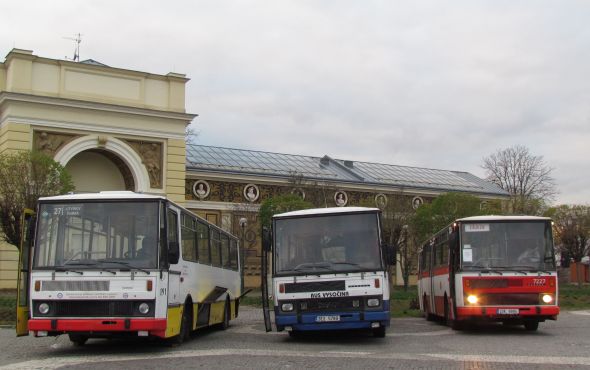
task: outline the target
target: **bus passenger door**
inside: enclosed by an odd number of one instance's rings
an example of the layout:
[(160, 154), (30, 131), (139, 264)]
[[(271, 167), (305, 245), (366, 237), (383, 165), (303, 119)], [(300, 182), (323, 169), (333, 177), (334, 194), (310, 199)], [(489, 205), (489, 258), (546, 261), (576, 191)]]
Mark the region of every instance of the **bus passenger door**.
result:
[[(168, 304), (175, 304), (182, 303), (180, 295), (180, 286), (181, 272), (180, 267), (178, 264), (178, 258), (180, 254), (179, 225), (179, 220), (178, 218), (179, 212), (174, 209), (168, 208), (167, 211), (167, 239), (169, 255), (169, 265), (170, 263), (168, 282)], [(176, 255), (172, 256), (169, 251), (175, 251)]]
[(32, 241), (35, 233), (35, 212), (25, 208), (21, 222), (21, 241), (17, 274), (17, 315), (16, 332), (17, 336), (24, 336), (28, 335), (29, 303), (30, 281), (30, 274)]
[(265, 227), (263, 227), (262, 234), (262, 244), (261, 267), (261, 289), (262, 299), (263, 313), (266, 333), (272, 331), (272, 326), (270, 316), (270, 310), (268, 282), (268, 255), (271, 250), (272, 243), (271, 238), (271, 234), (269, 230)]

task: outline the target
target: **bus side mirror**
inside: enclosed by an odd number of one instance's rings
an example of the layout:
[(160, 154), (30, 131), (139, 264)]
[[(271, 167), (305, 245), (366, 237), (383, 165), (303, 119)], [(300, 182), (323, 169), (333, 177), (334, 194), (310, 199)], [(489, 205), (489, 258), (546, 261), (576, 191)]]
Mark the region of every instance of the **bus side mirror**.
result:
[(180, 254), (179, 243), (176, 241), (172, 241), (168, 243), (168, 263), (171, 264), (177, 264), (179, 260)]
[(262, 246), (264, 250), (268, 252), (272, 250), (272, 238), (271, 233), (268, 227), (264, 226), (262, 229)]

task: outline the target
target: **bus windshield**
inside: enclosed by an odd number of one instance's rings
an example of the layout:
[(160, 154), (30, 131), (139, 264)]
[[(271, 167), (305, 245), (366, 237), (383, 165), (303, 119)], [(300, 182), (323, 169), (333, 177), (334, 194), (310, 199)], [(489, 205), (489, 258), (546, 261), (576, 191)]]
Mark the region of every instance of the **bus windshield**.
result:
[(276, 220), (274, 232), (275, 242), (275, 275), (287, 275), (311, 273), (315, 274), (382, 270), (382, 265), (379, 240), (378, 217), (375, 213), (363, 214), (329, 215), (324, 216), (280, 219)]
[(492, 269), (522, 270), (526, 271), (555, 270), (555, 262), (550, 222), (482, 222), (480, 223), (463, 223), (461, 229), (462, 267), (467, 270)]
[(113, 269), (156, 268), (158, 260), (157, 240), (159, 231), (158, 217), (159, 213), (159, 203), (154, 201), (148, 202), (112, 202), (40, 203), (34, 263), (36, 268), (93, 269)]

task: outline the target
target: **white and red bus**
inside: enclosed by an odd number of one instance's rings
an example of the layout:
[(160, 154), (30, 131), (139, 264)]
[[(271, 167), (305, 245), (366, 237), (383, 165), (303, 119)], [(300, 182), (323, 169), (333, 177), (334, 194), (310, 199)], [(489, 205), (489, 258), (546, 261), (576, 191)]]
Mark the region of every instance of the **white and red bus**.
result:
[(558, 282), (555, 261), (551, 218), (524, 216), (478, 216), (459, 219), (430, 238), (422, 247), (419, 257), (419, 273), (418, 288), (420, 307), (428, 321), (439, 317), (456, 330), (464, 324), (479, 321), (498, 321), (507, 324), (523, 324), (527, 330), (537, 330), (540, 321), (555, 320), (559, 314), (558, 297)]
[(77, 194), (40, 198), (36, 212), (25, 213), (22, 251), (19, 272), (19, 284), (17, 316), (17, 335), (52, 336), (68, 334), (73, 343), (83, 345), (89, 337), (146, 336), (165, 338), (181, 343), (192, 330), (216, 324), (222, 328), (227, 327), (229, 320), (237, 316), (241, 286), (238, 239), (180, 206), (161, 196), (122, 191), (91, 194)]

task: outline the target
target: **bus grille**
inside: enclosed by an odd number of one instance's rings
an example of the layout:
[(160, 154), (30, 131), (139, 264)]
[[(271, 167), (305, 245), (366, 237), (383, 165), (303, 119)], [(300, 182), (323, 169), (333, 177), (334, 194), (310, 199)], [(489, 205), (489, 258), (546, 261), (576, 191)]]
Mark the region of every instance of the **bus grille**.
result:
[(501, 288), (521, 286), (523, 285), (523, 279), (468, 279), (468, 286), (474, 289), (491, 288)]
[(52, 307), (52, 316), (59, 317), (114, 317), (133, 316), (134, 312), (134, 301), (54, 301)]
[(490, 305), (540, 305), (539, 297), (539, 293), (502, 293), (500, 294), (485, 294), (479, 297), (479, 304), (483, 306)]
[(310, 282), (285, 284), (285, 293), (293, 293), (310, 292), (333, 291), (343, 291), (346, 289), (345, 285), (345, 281), (341, 280), (334, 281)]
[(110, 286), (109, 281), (42, 281), (42, 291), (109, 291)]
[[(363, 309), (363, 302), (364, 300), (359, 297), (353, 298), (324, 299), (308, 300), (304, 300), (300, 301), (300, 311), (313, 312), (329, 311), (338, 310), (342, 311), (353, 310), (357, 311)], [(359, 307), (353, 307), (353, 300), (359, 301)], [(301, 309), (301, 303), (306, 303), (306, 309)]]

